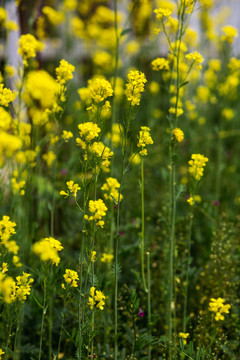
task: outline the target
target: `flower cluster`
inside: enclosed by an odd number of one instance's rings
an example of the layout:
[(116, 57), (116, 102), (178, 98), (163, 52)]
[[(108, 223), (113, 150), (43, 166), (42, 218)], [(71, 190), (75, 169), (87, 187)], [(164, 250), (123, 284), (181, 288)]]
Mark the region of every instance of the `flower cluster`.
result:
[(46, 109), (51, 109), (55, 105), (56, 99), (56, 95), (58, 91), (58, 85), (52, 76), (47, 73), (46, 71), (42, 70), (33, 71), (29, 72), (26, 78), (25, 83), (25, 90), (23, 94), (23, 98), (25, 102), (28, 106), (34, 106), (36, 109), (36, 103), (38, 103), (40, 108), (45, 110)]
[(225, 318), (223, 314), (225, 313), (229, 313), (229, 310), (231, 306), (230, 304), (224, 304), (225, 300), (223, 298), (219, 298), (217, 299), (211, 298), (211, 300), (209, 304), (209, 309), (210, 311), (215, 313), (215, 320), (217, 321), (226, 319)]
[(168, 8), (157, 8), (159, 9), (155, 9), (154, 12), (156, 15), (156, 19), (160, 21), (164, 18), (164, 17), (169, 18), (172, 13), (172, 10)]
[(67, 181), (66, 184), (68, 188), (68, 191), (66, 192), (62, 190), (61, 192), (60, 190), (60, 195), (64, 195), (63, 196), (67, 197), (71, 194), (70, 193), (76, 198), (77, 194), (77, 191), (82, 189), (81, 188), (76, 182), (74, 185), (74, 181), (70, 180), (71, 181)]
[(130, 71), (127, 77), (128, 81), (126, 85), (126, 93), (127, 99), (131, 104), (132, 106), (141, 104), (140, 103), (141, 94), (144, 90), (144, 85), (147, 81), (145, 76), (144, 73), (137, 71)]
[(189, 333), (187, 333), (179, 332), (179, 338), (182, 338), (183, 340), (183, 344), (186, 345), (187, 341), (186, 339), (189, 337)]
[(41, 41), (37, 40), (34, 36), (30, 34), (25, 34), (27, 35), (21, 35), (20, 39), (19, 40), (19, 46), (18, 53), (22, 56), (24, 65), (27, 66), (28, 66), (28, 60), (31, 58), (35, 58), (36, 56), (36, 52), (38, 51), (42, 51), (44, 47), (44, 45)]
[(26, 300), (27, 299), (27, 295), (29, 295), (31, 290), (31, 284), (35, 281), (31, 278), (32, 279), (27, 279), (32, 275), (24, 272), (22, 276), (18, 276), (16, 277), (16, 281), (14, 284), (11, 297), (13, 301), (14, 300), (18, 300), (22, 302)]
[(96, 221), (96, 225), (102, 227), (104, 226), (104, 222), (102, 219), (105, 215), (106, 217), (106, 212), (108, 209), (104, 203), (102, 199), (101, 199), (94, 201), (95, 200), (90, 200), (89, 203), (89, 211), (94, 215), (88, 216), (89, 215), (84, 215), (84, 218), (89, 221)]
[(141, 151), (139, 153), (140, 155), (145, 156), (147, 155), (147, 152), (146, 145), (153, 144), (153, 141), (150, 134), (150, 128), (145, 126), (143, 126), (139, 132), (138, 142), (137, 146), (140, 147), (141, 147)]
[[(70, 287), (76, 287), (78, 286), (77, 282), (79, 279), (78, 275), (76, 271), (70, 269), (66, 269), (65, 272), (65, 274), (63, 276), (65, 281), (67, 285), (70, 285)], [(65, 289), (66, 289), (65, 285), (66, 284), (62, 283), (62, 288)]]
[(7, 276), (4, 272), (0, 272), (0, 293), (5, 303), (11, 303), (18, 300), (18, 301), (22, 302), (26, 300), (27, 299), (27, 295), (29, 295), (31, 290), (31, 284), (32, 284), (34, 280), (32, 279), (28, 279), (31, 275), (24, 272), (22, 276), (17, 276), (15, 282), (14, 280), (11, 276)]
[(192, 154), (191, 159), (188, 163), (189, 165), (189, 172), (193, 177), (195, 180), (199, 181), (203, 175), (204, 167), (206, 164), (208, 160), (208, 158), (200, 154)]
[(113, 153), (108, 147), (101, 142), (94, 142), (93, 144), (89, 146), (89, 152), (93, 154), (98, 158), (100, 159), (101, 163), (101, 167), (103, 171), (107, 172), (109, 171), (110, 161), (109, 159), (112, 157)]
[(89, 305), (91, 310), (93, 309), (96, 304), (96, 308), (100, 308), (98, 309), (102, 310), (104, 309), (105, 301), (104, 303), (105, 297), (105, 295), (101, 292), (103, 291), (97, 291), (95, 287), (91, 287), (89, 293), (90, 295), (88, 305)]
[(37, 242), (33, 245), (33, 252), (37, 255), (39, 256), (42, 261), (46, 261), (50, 260), (54, 265), (58, 266), (60, 259), (58, 252), (62, 250), (64, 248), (63, 247), (60, 242), (52, 237), (48, 237), (50, 238), (45, 238)]
[(6, 275), (1, 272), (0, 273), (0, 294), (3, 299), (4, 302), (7, 303), (11, 303), (13, 300), (11, 294), (12, 296), (12, 290), (14, 287), (15, 283), (12, 277)]
[(103, 101), (107, 98), (111, 96), (112, 96), (113, 92), (112, 86), (111, 86), (110, 82), (103, 78), (93, 78), (88, 81), (88, 88), (90, 91), (93, 102), (97, 103), (98, 104)]
[(106, 263), (111, 263), (114, 257), (113, 254), (111, 254), (103, 253), (102, 257), (101, 258), (101, 262)]
[(75, 67), (67, 62), (66, 60), (62, 59), (60, 62), (60, 66), (55, 69), (57, 77), (57, 82), (61, 84), (65, 84), (66, 82), (67, 81), (73, 78), (73, 74), (71, 74), (75, 71)]
[(179, 128), (176, 128), (172, 131), (174, 139), (178, 140), (176, 141), (178, 142), (182, 142), (184, 139), (184, 135), (183, 131)]
[[(87, 122), (85, 123), (79, 124), (78, 127), (80, 136), (81, 137), (76, 139), (76, 142), (78, 146), (85, 150), (86, 148), (87, 147), (85, 142), (89, 142), (94, 139), (98, 137), (101, 130), (98, 126), (98, 125), (92, 122)], [(85, 141), (82, 139), (83, 137)]]
[(2, 355), (6, 354), (5, 353), (0, 347), (0, 360), (2, 359)]
[(4, 88), (4, 85), (2, 84), (0, 84), (0, 106), (5, 106), (6, 108), (9, 104), (11, 102), (15, 99), (16, 95), (10, 89)]
[(0, 245), (2, 245), (6, 248), (8, 252), (14, 254), (16, 261), (16, 266), (18, 263), (18, 259), (17, 255), (19, 250), (19, 246), (17, 245), (15, 241), (10, 239), (12, 235), (16, 233), (15, 229), (16, 225), (17, 224), (11, 221), (10, 222), (10, 217), (5, 215), (4, 215), (1, 221), (0, 222)]
[(70, 131), (63, 130), (63, 132), (61, 136), (64, 141), (67, 142), (73, 137), (73, 133)]
[(203, 63), (204, 59), (200, 53), (196, 51), (194, 53), (190, 53), (186, 55), (185, 54), (186, 59), (190, 61), (195, 65), (196, 65), (196, 69), (202, 69), (202, 65), (201, 64)]
[(233, 39), (238, 37), (238, 31), (235, 27), (231, 26), (225, 26), (223, 27), (222, 28), (223, 34), (221, 38), (222, 41), (226, 41), (231, 44), (233, 41)]
[(158, 58), (154, 59), (151, 63), (152, 67), (152, 70), (156, 71), (165, 70), (169, 70), (169, 61), (164, 58)]
[(112, 201), (114, 200), (115, 203), (117, 203), (121, 201), (123, 197), (121, 193), (120, 198), (119, 197), (119, 191), (120, 185), (116, 178), (110, 177), (106, 179), (106, 183), (101, 187), (101, 190), (105, 191), (108, 193), (104, 194), (105, 199), (109, 199)]
[(44, 6), (42, 10), (43, 14), (47, 17), (48, 20), (51, 24), (56, 26), (60, 24), (64, 21), (64, 13), (61, 11), (57, 11), (51, 7), (49, 6)]

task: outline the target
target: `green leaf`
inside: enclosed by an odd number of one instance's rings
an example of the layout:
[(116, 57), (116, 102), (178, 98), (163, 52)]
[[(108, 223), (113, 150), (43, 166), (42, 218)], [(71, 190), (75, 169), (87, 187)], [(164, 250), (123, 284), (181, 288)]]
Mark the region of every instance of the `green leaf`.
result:
[(120, 37), (121, 37), (131, 32), (132, 30), (132, 28), (128, 28), (123, 30), (122, 31), (120, 35)]
[(189, 82), (190, 81), (186, 81), (180, 85), (179, 88), (179, 89), (184, 86), (188, 84)]

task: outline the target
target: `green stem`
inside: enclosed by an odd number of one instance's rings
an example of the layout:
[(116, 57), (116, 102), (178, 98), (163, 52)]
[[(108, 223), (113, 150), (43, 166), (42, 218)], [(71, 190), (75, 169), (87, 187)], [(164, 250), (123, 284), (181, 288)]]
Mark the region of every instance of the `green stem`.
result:
[(187, 316), (187, 310), (188, 292), (189, 276), (190, 260), (191, 242), (192, 226), (193, 218), (193, 214), (191, 211), (190, 215), (189, 230), (189, 232), (187, 242), (187, 261), (186, 276), (186, 280), (184, 298), (184, 309), (183, 326), (183, 330), (184, 334), (186, 332)]
[(64, 322), (64, 318), (66, 306), (66, 302), (64, 299), (64, 303), (63, 310), (61, 314), (62, 319), (61, 321), (61, 325), (59, 338), (58, 345), (57, 360), (59, 359), (59, 355), (61, 346), (61, 342), (63, 329)]
[[(150, 265), (150, 252), (148, 252), (146, 253), (147, 257), (147, 281), (148, 291), (147, 295), (148, 313), (148, 328), (149, 336), (151, 336), (151, 282)], [(151, 360), (151, 346), (149, 343), (148, 348), (148, 360)]]
[(20, 308), (18, 316), (16, 325), (16, 329), (14, 345), (14, 349), (13, 360), (17, 360), (20, 359), (19, 343), (20, 337), (19, 335), (20, 331), (21, 324), (24, 307), (24, 305), (23, 303), (20, 307)]
[(49, 298), (48, 305), (49, 309), (48, 322), (49, 327), (48, 328), (48, 334), (49, 352), (49, 360), (52, 360), (52, 331), (53, 323), (52, 319), (53, 315), (53, 299), (52, 294)]
[(44, 270), (44, 291), (43, 306), (42, 317), (41, 324), (40, 337), (39, 354), (38, 360), (41, 360), (42, 346), (43, 337), (44, 327), (44, 321), (46, 313), (46, 306), (47, 292), (46, 279), (45, 268)]
[(141, 271), (143, 284), (144, 290), (147, 294), (148, 290), (146, 286), (145, 276), (144, 269), (144, 249), (145, 231), (145, 222), (144, 203), (144, 161), (142, 156), (141, 158), (141, 200), (142, 218), (142, 223), (141, 242)]
[(8, 358), (8, 350), (10, 342), (10, 340), (12, 333), (11, 335), (12, 330), (12, 326), (13, 324), (11, 320), (10, 319), (10, 323), (7, 337), (5, 352), (4, 359), (5, 360)]
[[(86, 169), (84, 165), (83, 172), (83, 237), (81, 243), (81, 249), (79, 255), (80, 278), (80, 284), (78, 304), (78, 323), (79, 337), (78, 356), (80, 360), (81, 360), (82, 356), (82, 322), (83, 320), (81, 316), (82, 298), (83, 278), (83, 263), (85, 247), (85, 221), (84, 217), (86, 210), (86, 199), (87, 195), (86, 186)], [(84, 310), (82, 310), (82, 313), (84, 313)]]

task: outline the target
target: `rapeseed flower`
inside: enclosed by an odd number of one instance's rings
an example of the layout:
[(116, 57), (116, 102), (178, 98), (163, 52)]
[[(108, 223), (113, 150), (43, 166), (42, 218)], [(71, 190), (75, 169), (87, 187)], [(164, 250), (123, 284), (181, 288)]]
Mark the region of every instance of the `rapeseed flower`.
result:
[(36, 39), (33, 35), (29, 34), (24, 34), (26, 35), (21, 35), (21, 36), (19, 40), (19, 46), (18, 53), (22, 56), (24, 65), (27, 66), (28, 66), (28, 62), (30, 58), (35, 58), (36, 56), (36, 52), (38, 51), (42, 51), (44, 47), (44, 44), (40, 41)]
[(67, 197), (71, 194), (70, 193), (76, 198), (77, 194), (77, 191), (82, 189), (81, 188), (76, 182), (74, 185), (74, 181), (70, 180), (71, 181), (67, 181), (66, 184), (68, 188), (68, 192), (62, 191), (64, 190), (60, 191), (60, 195), (62, 195), (66, 197)]
[(172, 132), (174, 137), (175, 140), (176, 138), (177, 142), (182, 142), (184, 139), (184, 135), (183, 131), (179, 128), (175, 128)]
[(84, 218), (89, 221), (95, 221), (97, 226), (99, 226), (103, 228), (104, 224), (104, 221), (101, 219), (106, 216), (106, 212), (108, 209), (104, 203), (102, 199), (98, 199), (100, 200), (90, 200), (89, 203), (89, 210), (92, 215), (88, 216), (89, 215), (84, 215)]
[(106, 183), (100, 189), (108, 193), (105, 193), (104, 195), (105, 199), (108, 199), (117, 203), (121, 201), (123, 197), (121, 193), (120, 198), (119, 197), (119, 191), (120, 185), (116, 178), (110, 177), (106, 179)]
[(202, 64), (204, 60), (204, 59), (200, 53), (196, 51), (194, 53), (190, 53), (186, 55), (185, 56), (186, 59), (192, 62), (193, 65), (195, 65), (196, 69), (202, 69)]
[(183, 339), (183, 344), (186, 345), (187, 341), (186, 339), (189, 337), (189, 333), (187, 333), (179, 332), (179, 337)]
[(128, 75), (127, 76), (128, 82), (126, 85), (126, 93), (127, 99), (131, 104), (132, 106), (141, 104), (140, 103), (141, 94), (144, 90), (144, 85), (147, 81), (145, 76), (144, 73), (137, 71), (130, 71)]
[(91, 287), (89, 293), (90, 295), (88, 305), (89, 305), (91, 310), (94, 308), (94, 305), (101, 310), (105, 309), (104, 308), (105, 302), (104, 303), (105, 297), (105, 295), (101, 292), (103, 291), (97, 291), (95, 287)]
[(103, 253), (102, 257), (101, 258), (101, 262), (106, 263), (111, 263), (114, 257), (112, 254)]
[(226, 41), (231, 44), (233, 42), (234, 38), (237, 38), (238, 36), (238, 32), (237, 28), (236, 28), (232, 26), (228, 25), (229, 26), (225, 26), (221, 29), (223, 33), (223, 34), (221, 38), (222, 41)]
[(112, 86), (111, 86), (110, 82), (103, 78), (93, 78), (88, 81), (88, 89), (90, 90), (92, 99), (96, 104), (98, 104), (103, 101), (107, 98), (111, 96), (112, 96), (113, 92)]
[(208, 158), (200, 154), (192, 154), (191, 159), (192, 160), (188, 161), (189, 167), (189, 172), (193, 177), (196, 181), (199, 181), (203, 175), (204, 168), (208, 160)]
[(60, 259), (58, 252), (62, 250), (64, 248), (63, 247), (60, 242), (52, 237), (48, 237), (50, 238), (45, 238), (37, 242), (33, 245), (33, 252), (37, 255), (39, 256), (42, 261), (51, 261), (54, 265), (58, 266)]
[(229, 313), (229, 308), (230, 310), (231, 306), (230, 304), (225, 304), (224, 305), (225, 301), (223, 298), (219, 298), (217, 299), (211, 298), (211, 300), (209, 304), (209, 309), (210, 311), (215, 313), (215, 320), (217, 321), (226, 319), (225, 318), (223, 314), (225, 313)]
[(61, 84), (65, 84), (66, 82), (67, 81), (73, 78), (73, 74), (71, 74), (75, 71), (75, 67), (67, 62), (66, 60), (62, 59), (60, 62), (60, 66), (55, 69), (57, 77), (57, 82)]
[(145, 126), (143, 126), (139, 132), (138, 142), (137, 146), (142, 148), (141, 149), (139, 152), (140, 155), (145, 156), (147, 155), (147, 151), (146, 146), (150, 144), (153, 144), (153, 141), (150, 134), (150, 128)]
[[(66, 269), (65, 272), (65, 274), (63, 276), (65, 281), (67, 285), (70, 285), (70, 287), (76, 287), (78, 286), (77, 282), (79, 279), (78, 275), (76, 271), (70, 269)], [(62, 285), (63, 290), (64, 289), (66, 289), (65, 286), (64, 282)]]
[(166, 8), (157, 8), (159, 9), (155, 9), (154, 12), (156, 15), (156, 19), (161, 21), (164, 17), (167, 18), (169, 18), (172, 13), (172, 9)]
[(4, 85), (2, 84), (0, 84), (0, 106), (4, 106), (6, 107), (8, 106), (10, 102), (14, 101), (16, 94), (13, 93), (10, 89), (4, 88)]
[(152, 70), (156, 71), (165, 70), (169, 70), (169, 61), (164, 58), (158, 58), (154, 59), (151, 63), (152, 67)]

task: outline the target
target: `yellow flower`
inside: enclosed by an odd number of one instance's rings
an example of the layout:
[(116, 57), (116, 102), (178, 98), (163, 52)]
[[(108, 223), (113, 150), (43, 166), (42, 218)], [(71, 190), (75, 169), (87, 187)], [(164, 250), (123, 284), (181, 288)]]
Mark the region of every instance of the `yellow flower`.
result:
[(143, 156), (147, 155), (147, 152), (146, 145), (153, 144), (153, 141), (150, 134), (150, 128), (145, 126), (143, 126), (139, 132), (139, 136), (138, 138), (139, 140), (137, 146), (140, 147), (141, 147), (141, 151), (138, 153)]
[(195, 180), (199, 181), (203, 175), (204, 168), (208, 160), (208, 158), (200, 154), (192, 154), (191, 159), (188, 163), (189, 165), (189, 172), (193, 177)]
[(112, 254), (103, 253), (101, 260), (101, 262), (106, 263), (111, 263), (114, 257)]
[(66, 184), (68, 188), (69, 191), (66, 194), (66, 192), (62, 190), (61, 192), (60, 190), (60, 195), (62, 195), (66, 197), (68, 197), (71, 192), (76, 199), (77, 193), (77, 191), (82, 189), (81, 188), (77, 183), (75, 184), (74, 185), (74, 181), (70, 180), (71, 181), (67, 181)]
[(98, 125), (92, 122), (87, 122), (85, 123), (79, 124), (78, 126), (80, 137), (81, 138), (77, 138), (76, 141), (77, 145), (83, 147), (81, 148), (85, 149), (85, 143), (82, 139), (84, 136), (84, 140), (88, 142), (98, 137), (101, 130), (98, 126)]
[(114, 178), (110, 177), (106, 179), (106, 183), (100, 189), (107, 192), (107, 194), (104, 194), (105, 199), (108, 199), (117, 203), (121, 201), (123, 197), (121, 194), (119, 199), (119, 190), (120, 186), (119, 182)]
[(91, 254), (90, 261), (94, 263), (96, 260), (96, 251), (91, 251)]
[(27, 299), (27, 295), (29, 295), (31, 290), (31, 284), (32, 284), (34, 280), (32, 279), (27, 279), (32, 275), (24, 272), (22, 276), (17, 276), (16, 279), (15, 285), (13, 289), (13, 296), (15, 300), (18, 300), (22, 302), (26, 300)]
[(63, 276), (66, 283), (70, 285), (70, 287), (76, 287), (78, 286), (77, 282), (79, 279), (78, 275), (76, 271), (70, 269), (66, 269), (65, 272), (65, 274)]
[(45, 15), (51, 24), (56, 26), (60, 24), (64, 21), (64, 13), (61, 11), (57, 11), (52, 8), (53, 7), (48, 6), (44, 6), (42, 9), (43, 14)]
[(186, 55), (185, 54), (186, 59), (190, 61), (194, 64), (196, 65), (196, 69), (202, 69), (202, 65), (201, 65), (204, 60), (204, 59), (201, 54), (196, 51), (194, 53), (190, 53)]
[(32, 106), (37, 102), (41, 108), (46, 109), (51, 109), (54, 105), (57, 99), (58, 85), (51, 75), (49, 75), (46, 71), (42, 70), (34, 71), (29, 72), (26, 78), (25, 83), (25, 90), (23, 94), (23, 98), (25, 102), (28, 106)]
[(159, 9), (155, 9), (154, 12), (156, 14), (156, 18), (157, 20), (161, 20), (165, 17), (168, 18), (172, 13), (172, 9), (166, 8), (157, 8)]
[(210, 311), (215, 313), (215, 319), (216, 321), (223, 320), (226, 318), (221, 314), (225, 313), (229, 313), (229, 310), (231, 306), (230, 304), (224, 304), (225, 300), (222, 298), (214, 299), (216, 298), (211, 298), (209, 305), (209, 309)]
[(181, 332), (179, 333), (179, 337), (183, 339), (184, 346), (187, 342), (187, 340), (185, 340), (189, 337), (189, 333), (185, 333)]
[[(184, 112), (182, 108), (178, 107), (177, 110), (177, 117), (181, 116), (183, 113)], [(176, 108), (174, 107), (170, 107), (169, 109), (169, 113), (174, 114), (176, 114)]]
[(37, 255), (39, 256), (42, 261), (50, 261), (57, 266), (59, 265), (60, 259), (58, 252), (62, 250), (64, 248), (63, 247), (60, 242), (52, 237), (48, 237), (50, 238), (45, 238), (37, 242), (33, 245), (33, 252)]
[(0, 294), (2, 295), (3, 299), (4, 302), (8, 304), (13, 302), (15, 300), (12, 295), (14, 287), (15, 287), (15, 282), (12, 277), (6, 275), (0, 272)]
[(92, 214), (91, 216), (85, 215), (84, 218), (89, 221), (96, 221), (96, 225), (102, 227), (103, 227), (104, 223), (105, 222), (101, 219), (105, 216), (106, 216), (106, 212), (108, 209), (104, 203), (102, 199), (100, 199), (95, 201), (91, 200), (89, 202), (89, 210)]
[(103, 78), (93, 78), (88, 81), (88, 89), (90, 90), (92, 99), (97, 104), (103, 101), (107, 98), (111, 96), (112, 96), (113, 92), (112, 86), (111, 86), (110, 82), (106, 80)]
[(36, 39), (33, 35), (29, 34), (25, 34), (27, 35), (21, 35), (20, 39), (19, 40), (19, 46), (18, 53), (22, 56), (24, 65), (27, 66), (28, 66), (28, 60), (31, 58), (35, 58), (36, 56), (36, 52), (38, 51), (42, 51), (44, 47), (44, 44)]
[(187, 199), (187, 203), (188, 202), (190, 206), (193, 206), (195, 202), (193, 197), (191, 196)]
[(75, 71), (75, 67), (67, 62), (66, 60), (62, 59), (60, 62), (60, 63), (59, 67), (56, 68), (57, 82), (59, 82), (61, 84), (65, 84), (66, 82), (67, 81), (73, 78), (73, 77), (72, 73)]
[(183, 131), (179, 128), (175, 128), (172, 133), (173, 133), (174, 138), (178, 141), (176, 142), (182, 142), (184, 139), (184, 135)]
[(222, 41), (226, 41), (230, 43), (232, 43), (234, 38), (237, 38), (238, 36), (238, 31), (235, 27), (231, 26), (225, 26), (221, 29), (223, 32), (223, 34), (221, 38)]
[(152, 67), (152, 70), (156, 71), (165, 70), (169, 70), (169, 61), (164, 58), (158, 58), (154, 59), (151, 63)]
[(53, 151), (49, 151), (48, 153), (42, 155), (43, 160), (45, 160), (47, 164), (48, 167), (51, 167), (52, 163), (56, 160), (56, 156), (54, 152)]
[(63, 132), (62, 136), (61, 136), (64, 141), (66, 142), (70, 141), (68, 140), (73, 137), (73, 133), (70, 131), (63, 130)]
[(16, 95), (10, 89), (4, 88), (4, 85), (2, 84), (0, 84), (0, 106), (4, 106), (7, 107), (9, 103), (13, 101), (15, 99)]
[(145, 76), (144, 73), (137, 71), (130, 71), (127, 77), (128, 78), (128, 82), (126, 85), (126, 93), (127, 99), (133, 106), (135, 105), (139, 105), (140, 103), (141, 94), (144, 90), (144, 85), (147, 81)]
[(0, 350), (0, 360), (2, 359), (2, 355), (6, 353), (1, 349)]

